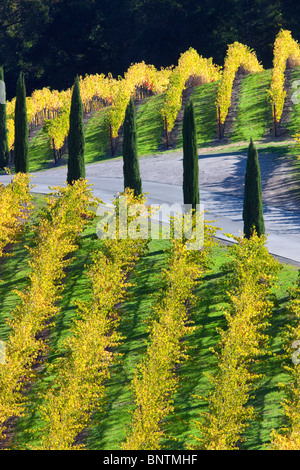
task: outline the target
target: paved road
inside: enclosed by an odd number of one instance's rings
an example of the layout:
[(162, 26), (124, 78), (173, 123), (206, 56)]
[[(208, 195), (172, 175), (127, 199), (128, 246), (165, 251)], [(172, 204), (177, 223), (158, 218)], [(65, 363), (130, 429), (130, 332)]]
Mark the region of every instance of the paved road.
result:
[[(293, 260), (295, 264), (300, 263), (300, 210), (290, 210), (282, 205), (275, 207), (265, 203), (264, 208), (265, 225), (268, 236), (268, 248), (270, 253), (287, 260)], [(207, 183), (208, 190), (200, 184), (200, 201), (209, 212), (206, 216), (209, 220), (215, 219), (217, 226), (223, 229), (216, 234), (220, 239), (229, 240), (223, 233), (230, 233), (238, 236), (243, 229), (242, 212), (243, 200), (239, 191), (235, 197), (232, 192), (226, 191), (211, 191), (212, 186)], [(99, 171), (100, 164), (95, 165), (87, 165), (87, 178), (94, 186), (94, 194), (106, 203), (110, 203), (112, 198), (119, 192), (123, 190), (123, 179), (120, 173), (121, 162), (115, 162), (117, 171), (113, 171), (109, 177), (99, 176), (104, 173)], [(157, 205), (166, 204), (170, 205), (178, 203), (182, 205), (183, 201), (181, 184), (160, 183), (146, 180), (147, 175), (143, 175), (143, 192), (148, 193), (148, 203)], [(41, 193), (48, 193), (51, 186), (64, 185), (66, 180), (66, 166), (33, 174), (32, 183), (37, 186), (31, 191)], [(0, 182), (7, 183), (12, 179), (6, 175), (0, 177)], [(168, 160), (165, 160), (168, 166)]]

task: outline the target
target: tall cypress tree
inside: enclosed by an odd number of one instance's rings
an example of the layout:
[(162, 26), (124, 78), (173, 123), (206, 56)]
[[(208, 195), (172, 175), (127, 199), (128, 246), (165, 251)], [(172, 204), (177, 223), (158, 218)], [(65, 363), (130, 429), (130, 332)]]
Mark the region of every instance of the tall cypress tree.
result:
[(26, 89), (24, 76), (21, 71), (17, 82), (16, 98), (15, 109), (15, 139), (14, 143), (15, 157), (15, 171), (20, 172), (27, 173), (29, 165), (28, 158), (28, 122), (27, 117), (26, 94)]
[(127, 106), (125, 115), (124, 124), (123, 147), (123, 163), (124, 185), (124, 189), (129, 188), (133, 189), (136, 196), (142, 194), (142, 183), (140, 175), (137, 146), (136, 125), (134, 103), (132, 97)]
[(4, 168), (8, 164), (9, 156), (9, 151), (7, 129), (7, 124), (6, 101), (6, 95), (5, 90), (4, 73), (3, 66), (1, 66), (0, 69), (0, 109), (0, 168)]
[(68, 137), (68, 169), (67, 180), (68, 184), (72, 184), (76, 179), (85, 178), (85, 166), (84, 157), (85, 139), (84, 135), (83, 112), (82, 102), (80, 92), (79, 78), (76, 76), (72, 94), (70, 113), (70, 123)]
[(246, 238), (252, 237), (253, 229), (255, 229), (258, 236), (265, 234), (265, 228), (263, 214), (262, 189), (261, 186), (261, 175), (257, 150), (253, 142), (252, 137), (248, 149), (248, 153), (245, 177), (244, 198), (243, 212), (244, 232)]
[(193, 209), (196, 209), (196, 205), (200, 203), (199, 186), (199, 172), (198, 161), (197, 138), (193, 103), (190, 101), (185, 106), (184, 112), (182, 133), (183, 135), (183, 194), (184, 204), (191, 204)]

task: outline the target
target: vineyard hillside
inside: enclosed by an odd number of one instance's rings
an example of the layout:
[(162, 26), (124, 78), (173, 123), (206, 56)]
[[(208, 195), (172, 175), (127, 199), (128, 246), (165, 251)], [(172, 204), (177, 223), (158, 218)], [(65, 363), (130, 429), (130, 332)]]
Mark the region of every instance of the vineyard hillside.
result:
[[(251, 136), (262, 148), (271, 142), (275, 150), (285, 141), (289, 143), (294, 141), (293, 137), (297, 134), (299, 127), (298, 106), (291, 102), (291, 96), (294, 91), (293, 86), (300, 78), (300, 67), (295, 67), (286, 74), (286, 88), (288, 93), (282, 118), (277, 127), (278, 137), (274, 139), (274, 124), (270, 102), (268, 98), (268, 90), (271, 81), (272, 69), (242, 76), (234, 81), (232, 96), (232, 104), (224, 124), (221, 139), (219, 137), (217, 113), (215, 104), (217, 95), (218, 82), (210, 83), (199, 86), (190, 86), (184, 91), (181, 111), (176, 120), (174, 130), (170, 133), (168, 149), (166, 143), (164, 124), (160, 112), (165, 95), (160, 94), (146, 98), (136, 104), (136, 109), (138, 140), (138, 152), (140, 157), (163, 153), (169, 151), (180, 151), (182, 144), (182, 128), (183, 108), (188, 98), (192, 100), (194, 104), (197, 130), (197, 140), (199, 149), (215, 150), (234, 147), (246, 147)], [(105, 108), (87, 114), (85, 118), (85, 134), (86, 144), (85, 159), (86, 163), (95, 163), (122, 156), (122, 127), (114, 143), (114, 152), (112, 156), (109, 131), (107, 127), (106, 116), (110, 109)], [(38, 128), (31, 134), (29, 147), (31, 172), (53, 167), (54, 163), (52, 150), (49, 142), (42, 128)], [(67, 149), (65, 149), (60, 160), (55, 165), (67, 164)]]
[[(26, 96), (23, 74), (22, 112), (16, 113), (19, 97), (1, 104), (3, 123), (7, 117), (7, 149), (0, 173), (0, 450), (51, 450), (133, 451), (194, 452), (205, 450), (300, 450), (299, 404), (300, 284), (299, 232), (300, 222), (300, 48), (290, 31), (280, 30), (274, 41), (273, 67), (265, 69), (253, 50), (238, 41), (228, 44), (222, 67), (191, 48), (180, 54), (177, 64), (159, 69), (144, 62), (132, 63), (122, 76), (98, 74), (75, 77), (75, 86), (61, 91), (41, 88)], [(16, 171), (14, 146), (18, 139), (29, 151), (29, 172)], [(17, 134), (13, 132), (21, 123), (26, 132)], [(190, 202), (180, 214), (181, 201)], [(80, 178), (75, 171), (80, 160)]]

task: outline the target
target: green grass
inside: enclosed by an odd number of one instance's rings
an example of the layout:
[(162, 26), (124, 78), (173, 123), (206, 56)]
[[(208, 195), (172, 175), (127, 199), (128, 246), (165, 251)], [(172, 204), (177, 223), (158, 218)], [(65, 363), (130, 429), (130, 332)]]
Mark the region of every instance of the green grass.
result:
[(196, 125), (197, 127), (197, 138), (198, 146), (200, 147), (215, 139), (218, 131), (216, 103), (217, 94), (219, 82), (212, 82), (196, 88), (192, 96), (192, 99), (194, 103)]
[(10, 314), (15, 308), (19, 300), (19, 298), (15, 291), (15, 290), (22, 291), (28, 286), (28, 280), (29, 268), (28, 264), (29, 258), (29, 252), (24, 246), (33, 247), (34, 237), (31, 224), (36, 220), (39, 209), (43, 207), (45, 203), (45, 196), (38, 194), (34, 194), (32, 200), (35, 210), (27, 227), (22, 235), (18, 237), (17, 242), (18, 243), (12, 244), (8, 252), (10, 256), (0, 259), (0, 340), (5, 341), (10, 330), (6, 322), (6, 319), (10, 318)]
[[(242, 78), (237, 106), (236, 119), (233, 131), (228, 141), (218, 141), (218, 126), (215, 102), (217, 96), (218, 82), (214, 82), (195, 87), (191, 97), (194, 104), (197, 133), (197, 143), (199, 148), (205, 148), (216, 153), (231, 150), (231, 146), (235, 151), (246, 151), (251, 135), (255, 142), (260, 143), (260, 148), (264, 151), (284, 153), (299, 153), (293, 144), (292, 135), (300, 129), (300, 103), (293, 106), (287, 128), (290, 134), (289, 140), (272, 138), (273, 132), (273, 124), (271, 108), (268, 96), (272, 70), (268, 70), (248, 75)], [(163, 93), (145, 99), (138, 105), (136, 114), (137, 128), (138, 153), (140, 157), (167, 152), (164, 141), (165, 137), (163, 120), (161, 114), (164, 97)], [(105, 108), (91, 115), (85, 125), (85, 160), (87, 164), (108, 160), (122, 158), (122, 149), (119, 143), (114, 156), (111, 155), (110, 140), (109, 132), (106, 120), (108, 108)], [(47, 137), (41, 129), (31, 140), (29, 148), (30, 158), (29, 162), (30, 172), (42, 170), (53, 166), (53, 154)], [(172, 142), (173, 150), (182, 148), (182, 134), (180, 125), (176, 142)], [(296, 67), (292, 72), (292, 82), (300, 78), (300, 67)], [(58, 164), (63, 165), (67, 163), (65, 154)]]
[(270, 88), (272, 70), (267, 70), (262, 72), (250, 74), (243, 78), (242, 77), (238, 100), (236, 118), (233, 132), (229, 137), (232, 142), (245, 141), (249, 141), (251, 136), (255, 140), (263, 139), (268, 131), (273, 130), (272, 112), (267, 90)]
[[(197, 131), (197, 141), (198, 147), (201, 147), (215, 139), (218, 131), (217, 112), (215, 103), (216, 101), (219, 82), (211, 82), (195, 88), (194, 92), (191, 96), (194, 106), (196, 127)], [(182, 136), (181, 134), (178, 142), (178, 146), (182, 146)]]
[[(197, 142), (198, 148), (204, 147), (216, 139), (218, 131), (218, 126), (216, 106), (215, 104), (217, 95), (218, 85), (219, 82), (212, 82), (195, 87), (190, 97), (193, 102), (195, 115), (195, 120), (197, 135)], [(176, 142), (171, 142), (176, 149), (180, 149), (183, 145), (182, 132), (182, 121), (179, 126), (179, 130)]]

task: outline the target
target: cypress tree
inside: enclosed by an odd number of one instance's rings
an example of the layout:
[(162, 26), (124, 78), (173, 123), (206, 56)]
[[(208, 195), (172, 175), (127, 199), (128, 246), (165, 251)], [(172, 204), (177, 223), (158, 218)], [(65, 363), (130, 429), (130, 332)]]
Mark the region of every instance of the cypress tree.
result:
[(79, 78), (76, 76), (72, 94), (69, 123), (70, 121), (68, 137), (68, 169), (67, 180), (68, 184), (72, 184), (76, 179), (85, 178), (85, 168), (84, 155), (85, 139), (84, 135), (83, 112), (82, 102), (80, 92)]
[(9, 156), (9, 151), (7, 131), (7, 125), (6, 102), (6, 98), (4, 78), (4, 74), (3, 65), (0, 68), (0, 81), (1, 81), (0, 85), (1, 89), (0, 106), (0, 168), (4, 168), (8, 164)]
[(27, 173), (29, 164), (28, 159), (28, 122), (27, 117), (26, 94), (26, 89), (24, 76), (21, 71), (17, 83), (16, 97), (15, 110), (15, 139), (14, 143), (15, 157), (15, 171), (20, 172)]
[(140, 175), (138, 156), (137, 149), (137, 144), (136, 125), (134, 103), (132, 97), (127, 106), (125, 115), (124, 124), (123, 147), (123, 163), (124, 185), (124, 189), (129, 188), (133, 189), (136, 196), (142, 194), (142, 183)]
[(196, 205), (200, 203), (199, 186), (199, 171), (198, 162), (197, 139), (195, 120), (194, 109), (192, 100), (185, 105), (182, 131), (183, 137), (183, 194), (184, 204), (192, 205), (192, 209), (196, 209)]
[(243, 210), (244, 232), (246, 238), (250, 238), (252, 235), (254, 228), (258, 236), (265, 234), (265, 230), (263, 214), (262, 192), (261, 183), (261, 175), (257, 150), (253, 142), (252, 137), (248, 149), (248, 153), (245, 177), (244, 198)]

